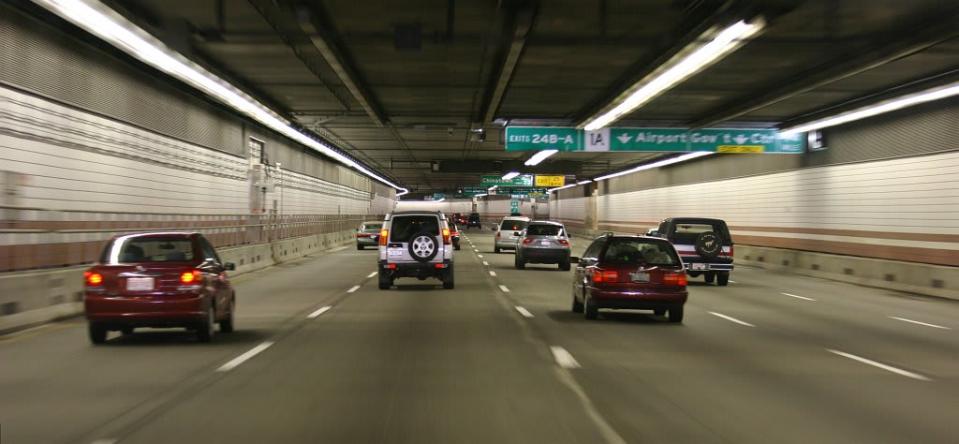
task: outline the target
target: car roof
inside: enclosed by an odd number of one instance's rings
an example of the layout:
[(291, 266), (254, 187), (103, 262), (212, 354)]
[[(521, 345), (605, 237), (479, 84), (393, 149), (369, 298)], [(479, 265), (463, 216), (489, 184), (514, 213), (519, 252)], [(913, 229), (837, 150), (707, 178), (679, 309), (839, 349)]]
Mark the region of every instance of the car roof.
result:
[(445, 214), (440, 211), (433, 211), (421, 210), (419, 211), (410, 210), (406, 211), (402, 211), (391, 213), (386, 215), (386, 220), (389, 220), (395, 217), (400, 216), (436, 216), (440, 218), (445, 220)]
[(532, 220), (531, 222), (530, 220), (530, 225), (534, 224), (553, 225), (558, 226), (562, 226), (564, 225), (560, 222), (553, 221), (547, 220)]
[(664, 220), (671, 221), (679, 223), (690, 223), (705, 222), (709, 223), (716, 222), (725, 223), (725, 221), (721, 219), (714, 218), (694, 217), (672, 217)]
[(188, 238), (201, 233), (194, 231), (158, 231), (156, 232), (146, 232), (122, 234), (113, 236), (112, 241), (120, 238), (128, 239), (126, 238), (133, 238), (168, 237), (177, 237)]
[(506, 220), (517, 220), (530, 221), (530, 218), (525, 216), (507, 216), (503, 218), (504, 222)]

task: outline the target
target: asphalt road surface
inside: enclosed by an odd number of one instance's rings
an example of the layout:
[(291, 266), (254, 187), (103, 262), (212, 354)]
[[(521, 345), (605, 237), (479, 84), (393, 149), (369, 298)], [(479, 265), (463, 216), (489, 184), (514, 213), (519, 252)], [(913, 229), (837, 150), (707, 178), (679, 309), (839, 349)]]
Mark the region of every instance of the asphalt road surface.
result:
[[(494, 254), (490, 232), (471, 230), (456, 255), (456, 290), (443, 290), (437, 280), (400, 279), (389, 292), (376, 289), (374, 252), (350, 248), (235, 278), (238, 296), (237, 333), (217, 335), (212, 344), (197, 344), (190, 335), (172, 330), (147, 330), (94, 347), (89, 344), (80, 318), (0, 337), (0, 439), (1, 443), (430, 443), (434, 442), (521, 443), (723, 442), (746, 443), (959, 442), (959, 303), (743, 267), (736, 270), (728, 287), (706, 286), (693, 278), (684, 323), (678, 326), (646, 312), (602, 312), (599, 321), (587, 321), (570, 310), (571, 273), (535, 264), (515, 271), (512, 253)], [(580, 252), (588, 242), (576, 239), (574, 248)]]

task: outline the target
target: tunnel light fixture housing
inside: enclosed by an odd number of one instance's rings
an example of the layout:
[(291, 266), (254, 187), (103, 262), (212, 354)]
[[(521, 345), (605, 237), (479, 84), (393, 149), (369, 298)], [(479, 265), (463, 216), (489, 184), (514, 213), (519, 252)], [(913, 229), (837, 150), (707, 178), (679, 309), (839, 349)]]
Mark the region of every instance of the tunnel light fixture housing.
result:
[(954, 82), (949, 84), (893, 98), (831, 116), (784, 128), (780, 132), (785, 135), (816, 130), (839, 125), (920, 104), (959, 95), (959, 82)]
[(537, 165), (549, 157), (559, 152), (560, 151), (553, 149), (545, 150), (539, 151), (531, 157), (525, 163), (526, 166), (535, 166)]
[(716, 26), (709, 29), (663, 64), (635, 84), (613, 101), (616, 105), (609, 109), (605, 109), (585, 122), (583, 128), (588, 131), (601, 129), (652, 100), (681, 82), (701, 71), (742, 46), (747, 40), (760, 32), (765, 26), (765, 22), (760, 16), (749, 21), (741, 20), (723, 28)]
[(291, 123), (238, 88), (171, 49), (147, 32), (97, 0), (32, 0), (37, 4), (146, 64), (167, 74), (203, 92), (256, 121), (357, 171), (364, 175), (387, 185), (405, 194), (406, 189), (378, 175), (336, 150), (293, 127)]
[(606, 175), (597, 177), (593, 180), (599, 181), (621, 176), (674, 164), (683, 162), (697, 158), (707, 156), (713, 154), (712, 152), (692, 152), (642, 165), (622, 171)]
[(510, 180), (520, 175), (520, 172), (515, 171), (511, 171), (502, 176), (502, 180)]
[(585, 179), (587, 180), (584, 180), (576, 182), (576, 185), (584, 185), (593, 182), (593, 181), (589, 179)]

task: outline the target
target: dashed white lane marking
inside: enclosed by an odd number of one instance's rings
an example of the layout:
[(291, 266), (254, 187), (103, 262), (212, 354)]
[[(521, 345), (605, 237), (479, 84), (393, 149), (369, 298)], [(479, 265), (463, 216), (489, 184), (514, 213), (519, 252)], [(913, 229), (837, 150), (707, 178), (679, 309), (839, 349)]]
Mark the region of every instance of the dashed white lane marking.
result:
[(841, 356), (869, 365), (897, 374), (914, 379), (925, 381), (930, 381), (931, 379), (925, 376), (916, 373), (901, 369), (855, 355), (832, 349), (827, 349), (828, 352)]
[(567, 369), (575, 369), (581, 367), (574, 357), (565, 349), (559, 346), (551, 346), (550, 349), (552, 353), (557, 364), (561, 367)]
[(481, 253), (480, 255), (479, 253), (478, 258), (483, 258), (484, 257)]
[(713, 315), (730, 321), (738, 324), (750, 327), (755, 327), (755, 325), (749, 323), (732, 317), (730, 316), (715, 312), (709, 311), (708, 313)]
[(535, 316), (525, 308), (521, 306), (515, 306), (515, 308), (523, 317), (528, 318), (532, 318)]
[(317, 317), (324, 313), (332, 308), (331, 306), (324, 306), (309, 314), (307, 317), (308, 318), (312, 319)]
[(500, 284), (499, 287), (504, 293), (508, 293), (510, 292), (509, 288), (504, 285)]
[(118, 440), (116, 439), (98, 439), (94, 441), (93, 440), (91, 444), (114, 444), (118, 442)]
[(489, 266), (489, 263), (486, 261), (484, 261), (482, 262), (484, 266)]
[(366, 277), (371, 278), (377, 276), (378, 272), (376, 271), (375, 271), (371, 273)]
[(356, 291), (360, 288), (360, 285), (355, 285), (346, 291), (348, 292), (346, 293), (352, 293)]
[(816, 299), (808, 297), (792, 294), (783, 292), (782, 295), (786, 296), (803, 300), (812, 301), (816, 301)]
[(496, 272), (491, 270), (489, 272), (490, 276), (495, 277), (497, 276)]
[(934, 328), (947, 330), (951, 330), (951, 328), (944, 326), (928, 323), (923, 322), (901, 317), (893, 316), (889, 316), (889, 318), (896, 320), (930, 327)]
[(732, 280), (728, 280), (728, 283), (735, 283), (733, 284), (737, 283), (736, 281)]
[(230, 371), (268, 348), (274, 344), (273, 342), (264, 342), (260, 344), (219, 367), (216, 371), (221, 372)]

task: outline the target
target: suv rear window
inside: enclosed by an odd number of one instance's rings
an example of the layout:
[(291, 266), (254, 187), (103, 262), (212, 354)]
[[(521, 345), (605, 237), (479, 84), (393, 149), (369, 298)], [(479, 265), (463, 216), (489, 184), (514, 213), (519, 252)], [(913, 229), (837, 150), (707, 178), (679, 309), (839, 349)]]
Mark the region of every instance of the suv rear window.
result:
[(194, 248), (191, 240), (183, 237), (168, 238), (156, 237), (134, 237), (132, 238), (119, 238), (106, 248), (101, 258), (101, 262), (106, 264), (129, 263), (175, 262), (194, 261)]
[(681, 262), (674, 250), (668, 242), (645, 239), (613, 239), (609, 242), (601, 262), (608, 264), (637, 264), (671, 266), (678, 266)]
[(415, 235), (421, 232), (426, 232), (433, 235), (439, 235), (439, 219), (435, 216), (427, 216), (404, 216), (394, 217), (391, 226), (390, 240), (397, 242), (407, 242)]
[(725, 225), (721, 222), (711, 222), (700, 221), (684, 223), (677, 221), (674, 225), (675, 228), (669, 237), (675, 243), (686, 244), (690, 244), (694, 243), (699, 235), (704, 232), (713, 232), (722, 238), (727, 242), (729, 241), (729, 235)]
[(540, 236), (559, 236), (562, 230), (562, 227), (556, 225), (538, 224), (532, 224), (527, 227), (527, 235)]
[(527, 221), (519, 220), (505, 220), (501, 223), (500, 230), (510, 230), (517, 231), (525, 229), (529, 223)]

